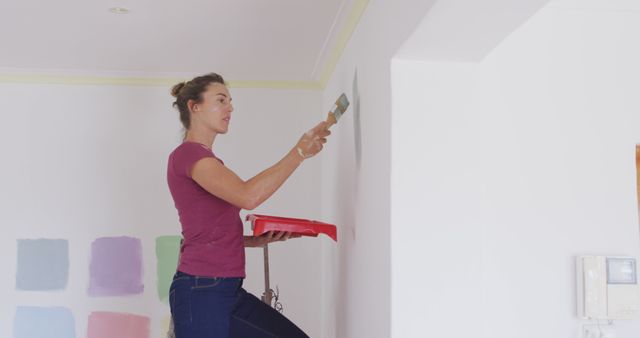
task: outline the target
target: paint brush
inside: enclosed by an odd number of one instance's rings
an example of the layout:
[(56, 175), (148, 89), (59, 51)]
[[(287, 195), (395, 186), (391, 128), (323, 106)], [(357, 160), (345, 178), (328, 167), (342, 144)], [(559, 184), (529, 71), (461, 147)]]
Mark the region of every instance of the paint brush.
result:
[(334, 106), (328, 114), (327, 120), (326, 120), (329, 124), (328, 128), (337, 123), (337, 122), (346, 110), (350, 104), (345, 94), (343, 92), (336, 101)]

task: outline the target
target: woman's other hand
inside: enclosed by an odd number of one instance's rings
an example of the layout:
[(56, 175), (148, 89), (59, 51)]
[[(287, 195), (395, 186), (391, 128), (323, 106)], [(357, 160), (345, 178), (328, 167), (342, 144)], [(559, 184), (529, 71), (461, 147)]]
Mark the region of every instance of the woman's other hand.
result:
[(328, 129), (330, 123), (323, 121), (307, 132), (302, 136), (296, 145), (296, 150), (299, 155), (304, 159), (309, 158), (315, 155), (320, 152), (323, 148), (323, 146), (327, 141), (326, 137), (332, 133)]
[(285, 241), (288, 239), (301, 237), (302, 235), (289, 232), (281, 231), (270, 231), (259, 236), (253, 236), (253, 241), (252, 246), (258, 247), (262, 247), (267, 244), (274, 242), (281, 241)]

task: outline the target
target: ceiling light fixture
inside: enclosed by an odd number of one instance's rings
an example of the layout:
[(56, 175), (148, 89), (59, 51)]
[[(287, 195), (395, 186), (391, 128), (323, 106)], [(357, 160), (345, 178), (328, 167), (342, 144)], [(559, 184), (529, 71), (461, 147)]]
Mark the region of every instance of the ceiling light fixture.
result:
[(114, 14), (127, 14), (131, 11), (129, 9), (122, 7), (113, 7), (109, 9), (110, 12)]

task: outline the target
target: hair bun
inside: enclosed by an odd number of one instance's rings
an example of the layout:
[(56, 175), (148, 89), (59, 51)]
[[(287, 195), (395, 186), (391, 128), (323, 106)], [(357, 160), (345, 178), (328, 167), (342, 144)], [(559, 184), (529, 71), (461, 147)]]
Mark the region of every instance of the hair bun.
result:
[(172, 96), (177, 98), (179, 94), (182, 89), (186, 84), (186, 82), (182, 82), (173, 86), (171, 90), (171, 94)]

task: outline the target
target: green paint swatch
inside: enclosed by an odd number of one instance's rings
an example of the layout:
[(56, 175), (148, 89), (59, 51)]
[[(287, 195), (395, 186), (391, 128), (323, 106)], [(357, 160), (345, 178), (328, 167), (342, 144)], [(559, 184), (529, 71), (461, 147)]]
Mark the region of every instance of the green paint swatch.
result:
[(156, 238), (157, 275), (157, 289), (160, 302), (168, 303), (169, 290), (174, 274), (175, 274), (179, 256), (181, 236), (161, 236)]

